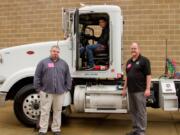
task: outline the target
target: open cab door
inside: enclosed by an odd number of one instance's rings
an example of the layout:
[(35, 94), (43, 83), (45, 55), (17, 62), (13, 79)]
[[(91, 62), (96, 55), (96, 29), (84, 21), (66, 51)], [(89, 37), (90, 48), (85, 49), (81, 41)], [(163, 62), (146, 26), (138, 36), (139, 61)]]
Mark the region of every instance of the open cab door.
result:
[(79, 28), (79, 11), (80, 10), (76, 9), (74, 15), (74, 33), (75, 37), (74, 40), (75, 38), (76, 48), (76, 52), (75, 56), (76, 60), (75, 58), (75, 63), (76, 65), (75, 66), (77, 71), (80, 67), (79, 68), (80, 64), (80, 60), (79, 62), (80, 52), (80, 43)]
[[(68, 59), (71, 59), (72, 63), (71, 62), (72, 67), (71, 71), (75, 72), (77, 67), (75, 66), (77, 65), (76, 58), (78, 54), (75, 52), (77, 52), (76, 48), (77, 49), (76, 45), (78, 45), (79, 34), (78, 33), (78, 10), (74, 8), (66, 8), (68, 9), (63, 8), (62, 11), (62, 27), (64, 35), (64, 39), (68, 39), (68, 37), (71, 42), (71, 47), (72, 53), (71, 58)], [(68, 55), (67, 57), (69, 57)]]
[(68, 9), (62, 8), (62, 28), (64, 35), (64, 37), (65, 39), (72, 36), (73, 32), (72, 28), (73, 29), (74, 28), (73, 24), (74, 20), (74, 17), (75, 9)]

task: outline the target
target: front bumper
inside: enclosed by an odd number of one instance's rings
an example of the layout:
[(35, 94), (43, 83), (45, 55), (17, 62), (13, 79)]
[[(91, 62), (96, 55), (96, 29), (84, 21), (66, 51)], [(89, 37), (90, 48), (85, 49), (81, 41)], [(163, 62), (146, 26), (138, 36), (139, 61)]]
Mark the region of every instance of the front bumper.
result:
[(3, 106), (4, 106), (7, 93), (5, 92), (0, 92), (0, 107)]

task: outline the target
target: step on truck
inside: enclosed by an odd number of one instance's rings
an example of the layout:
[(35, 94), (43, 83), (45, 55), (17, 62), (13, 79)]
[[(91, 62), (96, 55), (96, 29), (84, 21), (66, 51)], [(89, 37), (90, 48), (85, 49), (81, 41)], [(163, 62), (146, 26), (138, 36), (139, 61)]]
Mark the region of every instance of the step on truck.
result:
[[(121, 94), (123, 85), (123, 67), (122, 69), (123, 61), (123, 46), (122, 42), (123, 34), (123, 19), (122, 12), (119, 6), (111, 5), (88, 5), (74, 9), (62, 9), (62, 27), (64, 34), (64, 40), (35, 43), (6, 48), (0, 50), (0, 101), (1, 105), (4, 105), (5, 101), (12, 100), (14, 101), (14, 111), (16, 116), (19, 121), (28, 126), (31, 126), (35, 124), (40, 114), (39, 97), (33, 86), (33, 79), (36, 67), (38, 62), (49, 55), (50, 46), (57, 45), (60, 47), (60, 57), (68, 63), (72, 78), (73, 84), (71, 92), (66, 93), (63, 106), (63, 112), (66, 112), (71, 105), (76, 112), (87, 113), (128, 113), (128, 94), (124, 98)], [(155, 108), (161, 108), (166, 111), (178, 111), (180, 107), (180, 80), (176, 79), (169, 79), (166, 78), (162, 79), (153, 79), (151, 83), (151, 95), (147, 100), (147, 106)], [(97, 36), (100, 34), (101, 30), (98, 24), (98, 20), (103, 17), (108, 21), (109, 29), (109, 34), (108, 49), (106, 50), (101, 49), (94, 52), (95, 68), (90, 70), (84, 68), (87, 64), (87, 59), (86, 54), (84, 57), (80, 56), (80, 48), (96, 42), (96, 41), (88, 39), (85, 35)]]

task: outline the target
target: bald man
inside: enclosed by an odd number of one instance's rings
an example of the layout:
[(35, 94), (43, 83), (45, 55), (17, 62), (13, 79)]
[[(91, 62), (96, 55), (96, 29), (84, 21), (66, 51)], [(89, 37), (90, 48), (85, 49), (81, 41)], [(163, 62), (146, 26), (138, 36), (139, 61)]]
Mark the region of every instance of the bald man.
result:
[(125, 96), (127, 92), (127, 89), (128, 87), (129, 104), (130, 109), (130, 113), (132, 117), (133, 130), (130, 132), (126, 134), (129, 135), (145, 135), (145, 131), (147, 126), (147, 121), (146, 102), (146, 97), (150, 96), (150, 92), (151, 74), (150, 61), (145, 57), (140, 54), (140, 49), (138, 43), (134, 42), (131, 45), (131, 55), (132, 57), (127, 61), (126, 68), (126, 76), (124, 85), (122, 93), (123, 96)]

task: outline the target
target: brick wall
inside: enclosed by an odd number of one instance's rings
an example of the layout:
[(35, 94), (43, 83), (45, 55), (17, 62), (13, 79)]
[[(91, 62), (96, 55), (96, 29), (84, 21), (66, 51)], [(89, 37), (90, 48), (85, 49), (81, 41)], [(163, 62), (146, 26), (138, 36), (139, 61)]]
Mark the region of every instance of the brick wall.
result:
[[(61, 22), (61, 7), (79, 7), (79, 3), (92, 4), (112, 4), (119, 5), (122, 9), (125, 24), (124, 25), (124, 35), (123, 39), (124, 51), (124, 62), (130, 57), (129, 47), (132, 41), (139, 41), (142, 53), (142, 54), (150, 58), (152, 65), (152, 72), (154, 77), (161, 75), (164, 71), (165, 48), (166, 40), (168, 45), (168, 57), (175, 59), (178, 63), (177, 65), (180, 67), (180, 1), (178, 0), (94, 0), (93, 2), (89, 2), (86, 0), (0, 0), (0, 47), (2, 48), (17, 45), (36, 42), (53, 40), (62, 39)], [(180, 72), (180, 68), (176, 69)]]

